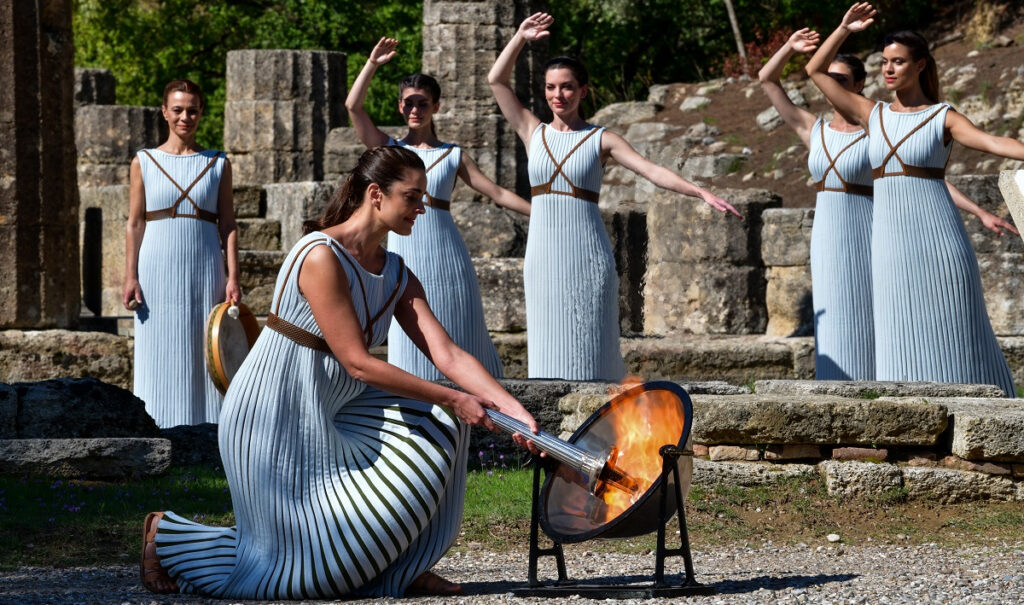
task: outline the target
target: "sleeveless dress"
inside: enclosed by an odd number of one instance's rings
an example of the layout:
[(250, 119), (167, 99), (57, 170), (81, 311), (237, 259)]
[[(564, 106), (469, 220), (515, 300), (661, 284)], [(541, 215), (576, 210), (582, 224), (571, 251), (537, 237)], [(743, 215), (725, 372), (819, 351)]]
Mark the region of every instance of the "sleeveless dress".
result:
[(818, 380), (875, 380), (875, 359), (871, 275), (872, 183), (871, 167), (868, 155), (868, 140), (866, 131), (840, 132), (832, 129), (827, 122), (818, 119), (812, 128), (809, 143), (809, 168), (818, 190), (810, 245), (815, 337), (815, 372)]
[[(209, 150), (187, 155), (172, 155), (154, 148), (138, 152), (145, 193), (147, 220), (138, 258), (138, 276), (144, 302), (134, 313), (134, 394), (145, 402), (146, 410), (161, 428), (217, 422), (222, 398), (207, 373), (203, 351), (204, 321), (214, 305), (223, 301), (226, 283), (225, 264), (216, 218), (218, 209), (218, 193), (225, 159), (221, 152)], [(172, 207), (177, 216), (169, 217)]]
[[(411, 234), (407, 236), (390, 233), (387, 245), (388, 249), (402, 256), (423, 287), (432, 311), (455, 343), (475, 357), (496, 379), (503, 376), (502, 364), (487, 329), (477, 277), (469, 253), (450, 213), (450, 200), (461, 161), (461, 148), (448, 142), (431, 149), (417, 148), (391, 138), (387, 144), (403, 147), (417, 154), (427, 167), (427, 189), (425, 214), (417, 218)], [(444, 377), (395, 322), (388, 335), (388, 362), (426, 380), (439, 381)]]
[[(264, 329), (227, 391), (219, 429), (220, 450), (231, 491), (237, 526), (230, 528), (204, 526), (169, 511), (160, 522), (156, 542), (161, 562), (183, 592), (235, 599), (320, 599), (347, 596), (400, 596), (418, 575), (434, 566), (458, 535), (462, 514), (469, 429), (444, 408), (391, 395), (353, 379), (331, 353), (298, 342), (279, 327)], [(380, 276), (363, 269), (334, 239), (316, 231), (302, 238), (288, 255), (277, 279), (275, 318), (314, 340), (323, 336), (297, 284), (300, 264), (315, 246), (328, 245), (347, 274), (356, 313), (371, 345), (384, 342), (395, 302), (408, 281), (399, 256), (389, 252)]]
[(878, 381), (932, 381), (999, 385), (1010, 398), (1016, 395), (1010, 371), (996, 339), (987, 314), (977, 261), (962, 220), (942, 179), (951, 146), (944, 143), (944, 121), (950, 106), (943, 104), (915, 112), (893, 112), (888, 104), (879, 103), (870, 115), (870, 157), (873, 168), (875, 200), (872, 246), (873, 297)]
[(593, 126), (578, 131), (559, 132), (542, 123), (532, 134), (528, 150), (532, 205), (524, 267), (528, 349), (528, 378), (619, 381), (626, 375), (619, 340), (618, 279), (612, 247), (597, 203), (603, 172), (600, 156), (602, 128)]

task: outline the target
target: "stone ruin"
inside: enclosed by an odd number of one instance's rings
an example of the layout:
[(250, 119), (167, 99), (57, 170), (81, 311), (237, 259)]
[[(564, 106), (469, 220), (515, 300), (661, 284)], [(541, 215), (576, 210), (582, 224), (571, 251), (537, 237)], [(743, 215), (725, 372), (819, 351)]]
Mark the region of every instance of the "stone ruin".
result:
[[(813, 209), (783, 207), (779, 196), (763, 188), (722, 191), (747, 219), (741, 222), (638, 180), (618, 166), (607, 170), (600, 204), (619, 268), (622, 350), (631, 375), (682, 382), (694, 396), (698, 461), (695, 482), (765, 483), (789, 474), (821, 473), (835, 494), (854, 495), (898, 488), (929, 497), (1024, 500), (1024, 407), (976, 385), (912, 385), (800, 382), (814, 376), (809, 253)], [(25, 154), (0, 154), (4, 174), (16, 175), (0, 184), (0, 245), (16, 263), (0, 290), (0, 381), (14, 382), (91, 376), (125, 389), (131, 386), (131, 319), (120, 306), (130, 159), (137, 149), (159, 144), (166, 135), (158, 108), (113, 105), (115, 82), (106, 70), (72, 69), (69, 45), (41, 55), (37, 71), (22, 69), (28, 41), (6, 35), (29, 16), (7, 5), (1, 12), (0, 102), (15, 95), (32, 114), (0, 115), (0, 127), (17, 149), (35, 149), (50, 161), (33, 164)], [(343, 112), (347, 78), (344, 54), (323, 51), (243, 50), (228, 53), (224, 146), (233, 163), (244, 301), (261, 317), (267, 313), (277, 272), (288, 248), (300, 237), (301, 221), (318, 213), (363, 149)], [(486, 73), (520, 19), (542, 6), (531, 1), (424, 1), (424, 72), (436, 74), (446, 92), (437, 125), (441, 136), (460, 142), (489, 176), (508, 187), (527, 192), (524, 150), (499, 113), (486, 82)], [(607, 385), (514, 380), (525, 376), (525, 317), (522, 275), (528, 221), (480, 200), (462, 185), (453, 196), (452, 212), (465, 238), (479, 276), (487, 323), (504, 361), (509, 389), (526, 399), (546, 428), (569, 430), (606, 398)], [(704, 123), (686, 129), (655, 118), (666, 102), (665, 87), (652, 87), (648, 101), (617, 104), (599, 111), (592, 120), (620, 132), (644, 154), (692, 179), (710, 179), (744, 160), (726, 153), (692, 156), (685, 150), (714, 135)], [(1018, 304), (1023, 248), (1020, 238), (988, 238), (973, 222), (971, 234), (981, 265), (990, 316), (1018, 383), (1024, 383), (1024, 306)], [(29, 447), (53, 451), (55, 444), (29, 444), (42, 436), (19, 433), (37, 390), (27, 383), (0, 390), (0, 459)], [(182, 439), (145, 428), (125, 450), (144, 464), (121, 474), (160, 472), (172, 453), (164, 438)], [(540, 111), (539, 81), (544, 48), (527, 51), (514, 76), (519, 95)], [(995, 176), (959, 176), (953, 181), (984, 208), (996, 209), (1001, 203)], [(916, 486), (948, 484), (952, 472), (968, 486), (949, 497)], [(129, 438), (115, 435), (66, 435), (56, 430), (51, 439)], [(70, 39), (70, 20), (45, 35)], [(77, 162), (67, 156), (73, 115)], [(702, 87), (698, 98), (714, 97), (714, 83)], [(63, 461), (72, 475), (86, 467)]]

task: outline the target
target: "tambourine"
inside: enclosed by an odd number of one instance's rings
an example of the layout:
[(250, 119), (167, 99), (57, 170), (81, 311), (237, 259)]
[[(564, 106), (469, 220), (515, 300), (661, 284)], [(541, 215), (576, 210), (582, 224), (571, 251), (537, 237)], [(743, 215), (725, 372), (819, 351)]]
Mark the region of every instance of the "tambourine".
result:
[(225, 393), (231, 380), (241, 365), (259, 335), (260, 328), (256, 318), (247, 306), (241, 303), (224, 302), (215, 305), (208, 316), (205, 326), (204, 355), (209, 376), (219, 391)]

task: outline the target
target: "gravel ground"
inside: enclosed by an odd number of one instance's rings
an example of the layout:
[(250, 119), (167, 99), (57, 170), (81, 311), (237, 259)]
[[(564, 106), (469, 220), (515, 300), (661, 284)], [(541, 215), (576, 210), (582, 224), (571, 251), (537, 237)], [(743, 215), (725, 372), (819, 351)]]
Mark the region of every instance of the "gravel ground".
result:
[[(694, 552), (697, 580), (716, 591), (714, 595), (686, 597), (687, 603), (820, 603), (843, 604), (918, 603), (1024, 603), (1024, 543), (954, 548), (933, 545), (905, 546), (774, 546), (769, 543), (756, 548), (736, 546), (705, 552)], [(62, 569), (30, 568), (0, 573), (0, 603), (32, 605), (95, 603), (140, 604), (147, 603), (228, 603), (232, 602), (180, 596), (164, 597), (149, 594), (139, 585), (137, 566)], [(526, 552), (495, 552), (471, 550), (446, 556), (434, 570), (452, 580), (462, 582), (469, 595), (455, 599), (406, 599), (402, 602), (490, 603), (495, 602), (542, 602), (550, 599), (514, 596), (511, 591), (524, 586), (528, 560)], [(594, 552), (579, 546), (565, 552), (569, 576), (592, 581), (609, 577), (641, 580), (653, 572), (653, 556)], [(681, 558), (668, 559), (667, 572), (682, 570)], [(584, 604), (595, 599), (572, 596), (571, 600)], [(679, 582), (679, 574), (669, 578)]]

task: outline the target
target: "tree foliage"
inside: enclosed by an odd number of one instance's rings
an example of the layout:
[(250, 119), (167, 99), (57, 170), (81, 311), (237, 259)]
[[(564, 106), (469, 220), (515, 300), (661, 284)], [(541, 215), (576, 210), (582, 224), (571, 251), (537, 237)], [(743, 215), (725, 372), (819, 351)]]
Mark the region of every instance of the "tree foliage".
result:
[[(295, 49), (340, 51), (347, 53), (348, 79), (352, 82), (379, 36), (388, 35), (401, 40), (400, 53), (392, 63), (391, 73), (405, 75), (419, 70), (421, 61), (421, 4), (399, 0), (366, 1), (350, 0), (204, 0), (75, 0), (73, 20), (77, 66), (110, 68), (116, 78), (118, 104), (159, 106), (164, 85), (175, 78), (189, 78), (201, 84), (209, 104), (197, 138), (208, 147), (220, 147), (222, 140), (227, 51), (238, 49)], [(371, 86), (366, 107), (379, 123), (397, 123), (395, 82), (379, 79)]]
[[(260, 48), (337, 50), (348, 53), (348, 81), (353, 81), (374, 43), (384, 34), (401, 40), (400, 53), (371, 85), (366, 105), (372, 117), (380, 124), (400, 123), (395, 108), (396, 80), (420, 69), (422, 50), (422, 3), (399, 0), (73, 0), (77, 66), (110, 68), (116, 78), (119, 104), (157, 105), (165, 82), (184, 76), (199, 82), (209, 97), (209, 107), (198, 137), (207, 146), (219, 147), (222, 136), (226, 52), (233, 49)], [(564, 0), (549, 4), (556, 19), (550, 42), (551, 54), (569, 54), (584, 58), (591, 71), (590, 111), (611, 102), (644, 98), (650, 84), (701, 80), (721, 75), (737, 52), (723, 0)], [(743, 37), (754, 59), (770, 56), (779, 33), (811, 25), (827, 36), (850, 5), (850, 0), (733, 0)], [(863, 50), (877, 45), (882, 34), (890, 29), (920, 27), (934, 12), (933, 2), (926, 0), (879, 0), (880, 19), (869, 35), (857, 36), (851, 42)]]
[[(550, 42), (551, 54), (568, 54), (582, 58), (591, 72), (591, 110), (617, 100), (643, 99), (650, 84), (705, 80), (722, 74), (723, 66), (738, 54), (723, 0), (576, 0), (550, 4), (556, 20)], [(808, 26), (818, 29), (826, 37), (839, 22), (852, 0), (733, 0), (744, 42), (756, 45), (770, 44), (779, 30), (791, 31)], [(864, 50), (875, 45), (882, 34), (892, 29), (917, 27), (933, 14), (933, 3), (926, 0), (880, 0), (874, 4), (880, 11), (879, 23), (872, 28), (872, 35), (857, 36), (851, 43), (862, 45), (854, 50)], [(774, 49), (765, 49), (756, 56), (770, 56)]]

